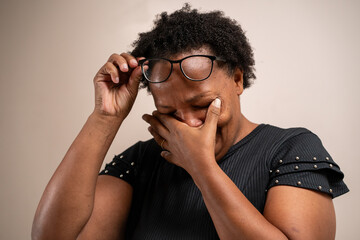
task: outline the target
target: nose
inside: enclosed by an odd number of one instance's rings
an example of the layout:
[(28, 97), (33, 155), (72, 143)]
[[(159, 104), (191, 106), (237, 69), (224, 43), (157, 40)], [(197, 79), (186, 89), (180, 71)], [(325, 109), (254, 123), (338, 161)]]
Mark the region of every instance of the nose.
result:
[(187, 124), (188, 126), (193, 127), (197, 127), (201, 126), (204, 122), (204, 115), (203, 117), (200, 113), (194, 112), (189, 112), (177, 111), (175, 114), (176, 118), (181, 121)]

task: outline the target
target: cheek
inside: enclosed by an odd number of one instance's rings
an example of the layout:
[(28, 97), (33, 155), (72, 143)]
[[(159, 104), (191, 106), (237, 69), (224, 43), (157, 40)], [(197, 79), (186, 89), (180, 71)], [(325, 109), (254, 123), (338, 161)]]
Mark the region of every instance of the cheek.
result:
[(218, 120), (216, 138), (215, 152), (218, 154), (227, 144), (228, 141), (231, 137), (231, 129), (230, 124), (232, 117), (229, 111), (222, 111), (220, 116)]
[(230, 90), (226, 87), (223, 88), (218, 88), (221, 90), (218, 92), (218, 96), (221, 100), (221, 109), (218, 124), (219, 127), (225, 125), (231, 119), (234, 108), (233, 104), (237, 97), (235, 94), (235, 97), (233, 91), (228, 91)]
[(223, 127), (227, 125), (231, 119), (232, 118), (231, 115), (231, 110), (227, 105), (226, 107), (225, 103), (221, 109), (220, 115), (218, 121), (218, 127)]

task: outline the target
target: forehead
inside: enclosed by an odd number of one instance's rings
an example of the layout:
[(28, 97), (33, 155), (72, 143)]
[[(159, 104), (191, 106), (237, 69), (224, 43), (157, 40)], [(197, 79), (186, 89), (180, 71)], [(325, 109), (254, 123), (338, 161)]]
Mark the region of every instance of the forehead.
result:
[[(210, 77), (203, 81), (192, 81), (184, 77), (179, 69), (179, 66), (175, 64), (173, 71), (169, 79), (164, 82), (156, 84), (150, 84), (150, 89), (157, 107), (162, 106), (173, 106), (179, 103), (192, 103), (207, 99), (214, 99), (218, 96), (226, 89), (225, 85), (229, 81), (228, 76), (223, 69), (218, 68), (214, 68)], [(194, 49), (166, 57), (173, 60), (178, 60), (191, 55), (201, 54), (208, 55), (213, 55), (210, 49), (206, 47), (203, 47), (198, 49)]]

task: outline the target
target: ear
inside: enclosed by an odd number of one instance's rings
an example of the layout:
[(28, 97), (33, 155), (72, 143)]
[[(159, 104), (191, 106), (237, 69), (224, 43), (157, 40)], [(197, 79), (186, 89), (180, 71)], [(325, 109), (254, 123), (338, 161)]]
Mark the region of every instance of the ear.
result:
[(243, 92), (244, 88), (243, 87), (243, 71), (238, 68), (235, 68), (233, 76), (234, 81), (235, 85), (236, 91), (239, 97)]

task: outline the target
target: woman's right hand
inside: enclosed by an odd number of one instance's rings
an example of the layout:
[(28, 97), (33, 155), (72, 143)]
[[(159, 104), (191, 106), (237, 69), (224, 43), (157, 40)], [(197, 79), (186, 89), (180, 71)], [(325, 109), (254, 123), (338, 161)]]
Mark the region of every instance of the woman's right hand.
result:
[(138, 64), (138, 59), (127, 53), (119, 54), (112, 54), (108, 60), (97, 73), (94, 78), (95, 96), (95, 106), (94, 113), (103, 116), (111, 116), (119, 118), (121, 121), (125, 119), (132, 107), (137, 95), (139, 87), (139, 83), (142, 76), (141, 68)]

